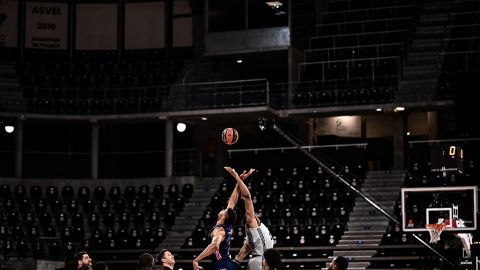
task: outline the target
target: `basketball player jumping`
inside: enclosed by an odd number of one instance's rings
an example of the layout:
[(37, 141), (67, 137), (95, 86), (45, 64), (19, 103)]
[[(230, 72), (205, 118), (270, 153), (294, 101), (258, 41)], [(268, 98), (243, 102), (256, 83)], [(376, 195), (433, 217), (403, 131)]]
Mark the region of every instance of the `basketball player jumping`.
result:
[[(262, 270), (262, 261), (265, 250), (273, 248), (273, 242), (271, 234), (268, 228), (263, 224), (255, 213), (253, 203), (250, 192), (244, 182), (242, 177), (238, 175), (234, 169), (229, 167), (224, 168), (236, 179), (240, 194), (244, 201), (246, 214), (245, 213), (246, 221), (246, 240), (239, 252), (234, 261), (239, 265), (242, 260), (247, 256), (250, 251), (252, 251), (252, 257), (248, 260), (247, 270)], [(255, 170), (251, 169), (249, 173), (253, 172)]]
[[(234, 208), (238, 200), (239, 192), (238, 181), (230, 197), (227, 208), (219, 212), (216, 224), (212, 229), (209, 235), (212, 237), (212, 242), (192, 261), (193, 269), (195, 270), (204, 269), (199, 266), (199, 262), (204, 258), (214, 253), (215, 253), (214, 260), (215, 270), (236, 270), (236, 265), (231, 259), (229, 251), (230, 249), (230, 243), (233, 233), (232, 225), (236, 222), (237, 217)], [(253, 169), (248, 172), (242, 173), (238, 178), (244, 180), (253, 173)]]

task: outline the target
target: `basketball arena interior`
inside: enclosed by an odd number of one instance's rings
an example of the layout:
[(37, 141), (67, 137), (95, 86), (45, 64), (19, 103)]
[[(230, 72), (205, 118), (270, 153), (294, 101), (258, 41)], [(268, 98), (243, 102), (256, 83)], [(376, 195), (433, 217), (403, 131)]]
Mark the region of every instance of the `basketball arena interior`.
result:
[[(146, 252), (155, 255), (165, 247), (175, 255), (175, 269), (192, 269), (192, 261), (211, 241), (208, 235), (220, 210), (224, 209), (237, 182), (223, 167), (230, 166), (238, 171), (257, 169), (246, 181), (257, 214), (270, 231), (276, 247), (283, 255), (280, 269), (311, 270), (327, 269), (335, 256), (347, 257), (350, 269), (464, 269), (479, 270), (478, 188), (480, 181), (480, 129), (476, 111), (480, 86), (480, 1), (474, 0), (31, 0), (0, 0), (0, 270), (38, 270), (77, 269), (73, 254), (86, 250), (94, 262), (103, 261), (113, 270), (136, 269), (139, 255)], [(240, 200), (236, 207), (238, 219), (234, 227), (230, 253), (236, 255), (245, 240), (245, 204)], [(239, 133), (233, 145), (222, 142), (222, 131), (231, 127)], [(209, 259), (199, 263), (206, 269), (214, 269)], [(248, 269), (245, 260), (238, 269)]]

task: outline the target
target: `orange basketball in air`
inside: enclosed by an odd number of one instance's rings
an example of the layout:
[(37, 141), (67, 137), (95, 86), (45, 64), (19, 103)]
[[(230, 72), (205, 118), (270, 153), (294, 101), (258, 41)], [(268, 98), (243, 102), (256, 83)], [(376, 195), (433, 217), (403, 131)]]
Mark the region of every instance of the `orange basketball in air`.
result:
[(224, 129), (221, 136), (224, 143), (228, 145), (232, 145), (236, 143), (238, 141), (239, 135), (236, 129), (232, 128), (227, 128), (225, 129)]

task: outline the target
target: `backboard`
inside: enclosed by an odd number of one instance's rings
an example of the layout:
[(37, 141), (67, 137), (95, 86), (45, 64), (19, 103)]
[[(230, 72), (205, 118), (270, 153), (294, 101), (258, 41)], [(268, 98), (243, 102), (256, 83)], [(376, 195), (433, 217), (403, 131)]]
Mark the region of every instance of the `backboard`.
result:
[(478, 195), (476, 186), (458, 186), (454, 187), (428, 187), (406, 188), (401, 188), (402, 220), (402, 225), (403, 231), (410, 232), (416, 232), (427, 231), (426, 224), (445, 223), (446, 225), (445, 231), (453, 231), (457, 232), (464, 231), (472, 231), (477, 229), (477, 219)]

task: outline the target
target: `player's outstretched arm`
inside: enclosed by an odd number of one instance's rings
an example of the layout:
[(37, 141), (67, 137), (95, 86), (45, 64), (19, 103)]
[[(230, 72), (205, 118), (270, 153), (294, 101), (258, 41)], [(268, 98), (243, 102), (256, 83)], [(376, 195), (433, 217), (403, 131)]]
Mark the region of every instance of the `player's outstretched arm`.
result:
[(243, 245), (239, 252), (236, 256), (234, 260), (237, 265), (241, 265), (240, 264), (244, 258), (248, 255), (251, 250), (251, 248), (247, 241), (244, 241)]
[(240, 193), (244, 200), (246, 214), (245, 212), (245, 215), (247, 223), (251, 228), (255, 228), (259, 225), (256, 224), (254, 209), (254, 208), (250, 192), (248, 188), (243, 181), (246, 177), (250, 176), (255, 170), (256, 169), (252, 169), (247, 173), (242, 173), (242, 175), (246, 176), (243, 180), (234, 169), (230, 167), (225, 167), (226, 171), (227, 171), (236, 179), (238, 188)]
[[(229, 199), (227, 208), (231, 208), (233, 209), (236, 205), (238, 201), (239, 193), (240, 193), (239, 188), (238, 181)], [(247, 178), (255, 171), (254, 169), (250, 169), (249, 173), (245, 171), (239, 176), (241, 180), (243, 180)], [(247, 190), (248, 192), (248, 187)]]
[(212, 233), (212, 242), (194, 259), (192, 263), (193, 269), (196, 270), (203, 269), (199, 267), (199, 262), (206, 257), (219, 250), (220, 243), (222, 242), (225, 237), (225, 232), (223, 228), (215, 228)]
[(228, 202), (227, 208), (231, 208), (233, 209), (236, 205), (238, 201), (239, 195), (239, 190), (238, 185), (237, 183), (233, 190)]

